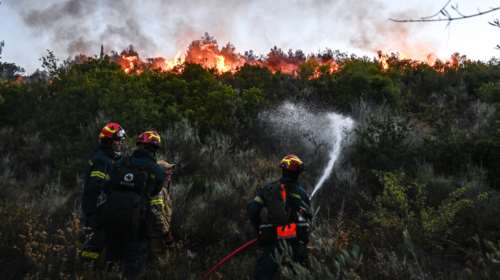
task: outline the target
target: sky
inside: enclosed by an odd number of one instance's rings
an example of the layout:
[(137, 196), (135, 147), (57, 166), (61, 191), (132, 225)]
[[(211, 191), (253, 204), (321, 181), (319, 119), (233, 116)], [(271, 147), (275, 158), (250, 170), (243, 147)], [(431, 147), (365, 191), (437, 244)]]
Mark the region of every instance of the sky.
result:
[[(500, 56), (500, 51), (494, 48), (500, 41), (500, 29), (487, 24), (500, 16), (500, 12), (449, 24), (445, 23), (414, 23), (400, 24), (389, 21), (388, 17), (413, 18), (430, 15), (439, 10), (446, 0), (282, 0), (58, 0), (0, 0), (0, 41), (6, 41), (2, 54), (2, 61), (15, 63), (25, 68), (29, 73), (40, 67), (39, 59), (49, 49), (62, 59), (81, 53), (92, 55), (98, 54), (102, 43), (107, 52), (112, 50), (121, 51), (132, 43), (142, 57), (162, 56), (170, 58), (185, 50), (191, 41), (199, 38), (206, 32), (215, 37), (221, 45), (231, 42), (240, 53), (249, 50), (265, 55), (274, 45), (284, 49), (302, 49), (306, 54), (315, 53), (328, 48), (375, 58), (378, 49), (388, 52), (398, 52), (405, 56), (422, 59), (431, 52), (444, 59), (457, 52), (475, 60), (486, 60)], [(466, 14), (500, 5), (500, 0), (452, 0), (459, 8), (461, 12)]]

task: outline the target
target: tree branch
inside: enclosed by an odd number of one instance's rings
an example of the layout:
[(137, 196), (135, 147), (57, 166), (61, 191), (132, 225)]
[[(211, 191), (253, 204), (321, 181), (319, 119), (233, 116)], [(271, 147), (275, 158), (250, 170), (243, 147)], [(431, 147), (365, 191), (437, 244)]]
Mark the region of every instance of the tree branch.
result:
[[(458, 5), (450, 5), (451, 1), (452, 0), (448, 0), (441, 9), (433, 15), (419, 18), (417, 19), (400, 19), (390, 18), (391, 21), (396, 22), (402, 23), (417, 22), (449, 22), (457, 20), (461, 20), (480, 16), (496, 11), (500, 10), (500, 6), (491, 8), (487, 10), (481, 11), (476, 12), (478, 13), (470, 14), (464, 14), (459, 10)], [(448, 10), (450, 6), (456, 16), (451, 14)], [(443, 15), (445, 17), (439, 17), (439, 15)]]
[(435, 17), (442, 13), (447, 7), (450, 4), (451, 0), (448, 0), (443, 6), (443, 7), (434, 14), (429, 16), (423, 17), (420, 19), (430, 19)]

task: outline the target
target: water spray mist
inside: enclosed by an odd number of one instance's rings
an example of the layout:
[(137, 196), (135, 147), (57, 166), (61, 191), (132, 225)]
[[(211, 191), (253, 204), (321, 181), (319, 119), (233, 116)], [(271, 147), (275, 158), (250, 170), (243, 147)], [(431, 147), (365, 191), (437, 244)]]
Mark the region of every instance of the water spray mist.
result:
[(341, 152), (341, 149), (344, 144), (348, 134), (354, 126), (354, 121), (350, 118), (333, 112), (327, 113), (314, 113), (302, 106), (286, 102), (276, 110), (262, 115), (262, 119), (273, 126), (274, 133), (281, 139), (287, 139), (291, 138), (298, 139), (308, 149), (312, 150), (317, 147), (318, 143), (326, 146), (329, 152), (329, 159), (323, 171), (310, 196), (311, 200), (330, 176)]
[(330, 113), (326, 116), (330, 121), (330, 126), (329, 130), (331, 134), (331, 140), (332, 140), (330, 149), (329, 160), (320, 178), (314, 188), (312, 194), (311, 192), (310, 198), (312, 199), (314, 196), (331, 174), (335, 163), (339, 157), (344, 138), (346, 138), (346, 133), (350, 131), (354, 124), (353, 120), (349, 117), (345, 117), (335, 113)]

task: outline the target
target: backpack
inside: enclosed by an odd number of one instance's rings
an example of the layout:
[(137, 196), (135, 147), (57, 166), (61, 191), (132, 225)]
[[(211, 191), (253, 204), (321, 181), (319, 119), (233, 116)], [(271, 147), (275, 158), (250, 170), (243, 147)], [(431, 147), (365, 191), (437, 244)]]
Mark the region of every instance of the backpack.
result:
[(134, 240), (138, 239), (144, 224), (146, 207), (148, 172), (145, 167), (133, 165), (128, 157), (123, 159), (114, 165), (110, 174), (110, 179), (107, 184), (105, 190), (105, 198), (102, 203), (98, 206), (97, 217), (99, 223), (108, 237), (114, 240), (118, 239), (123, 240)]
[[(293, 231), (298, 240), (300, 240), (307, 244), (309, 237), (309, 222), (299, 213), (301, 208), (305, 206), (309, 208), (296, 193), (297, 185), (288, 185), (290, 190), (288, 192), (284, 190), (285, 186), (284, 184), (278, 182), (274, 182), (263, 189), (261, 194), (266, 202), (267, 217), (266, 221), (275, 227), (262, 230), (262, 234), (267, 235), (263, 238), (273, 242), (276, 238), (276, 234), (281, 236), (286, 235), (285, 229), (292, 224)], [(277, 232), (275, 226), (282, 229)], [(287, 195), (287, 193), (293, 193), (296, 195)], [(305, 211), (309, 211), (309, 209), (304, 209)]]
[(286, 205), (283, 200), (281, 194), (280, 190), (281, 184), (277, 183), (273, 183), (263, 188), (262, 194), (266, 202), (267, 212), (268, 210), (267, 216), (268, 222), (275, 225), (284, 225), (290, 223), (290, 209), (287, 209)]

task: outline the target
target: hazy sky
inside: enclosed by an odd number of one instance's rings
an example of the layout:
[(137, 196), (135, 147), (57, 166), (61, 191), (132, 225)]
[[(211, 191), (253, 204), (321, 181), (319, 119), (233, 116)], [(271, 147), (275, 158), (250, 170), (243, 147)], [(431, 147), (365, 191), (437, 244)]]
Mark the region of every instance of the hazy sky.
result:
[[(317, 52), (326, 48), (373, 57), (377, 49), (401, 52), (413, 57), (424, 57), (426, 53), (433, 52), (444, 59), (457, 51), (471, 58), (485, 60), (500, 55), (500, 51), (495, 49), (496, 44), (500, 44), (500, 28), (493, 27), (487, 23), (500, 16), (500, 12), (460, 22), (454, 22), (449, 26), (445, 23), (396, 24), (388, 21), (388, 17), (418, 17), (435, 13), (446, 0), (358, 0), (181, 0), (48, 0), (44, 1), (28, 0), (3, 0), (0, 6), (0, 40), (6, 41), (1, 60), (17, 63), (30, 72), (40, 66), (39, 59), (47, 49), (55, 50), (57, 56), (63, 58), (79, 53), (98, 54), (101, 42), (107, 51), (114, 49), (120, 51), (130, 44), (135, 45), (141, 56), (161, 56), (172, 57), (179, 51), (183, 51), (190, 41), (200, 38), (205, 31), (216, 37), (221, 45), (231, 41), (239, 52), (252, 49), (258, 54), (265, 54), (275, 45), (284, 49), (302, 49), (305, 53)], [(462, 13), (473, 13), (477, 10), (500, 5), (500, 1), (486, 0), (452, 0), (460, 6)]]

